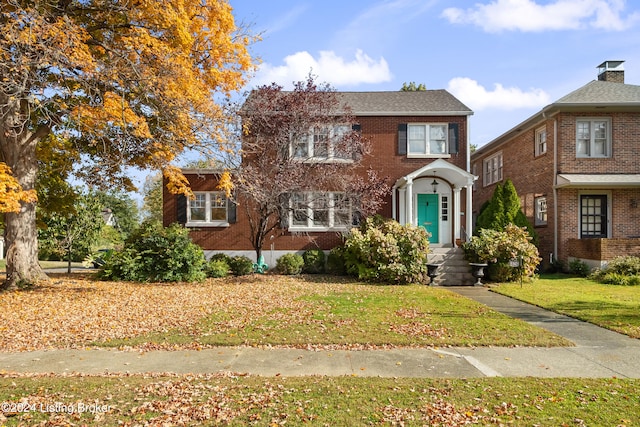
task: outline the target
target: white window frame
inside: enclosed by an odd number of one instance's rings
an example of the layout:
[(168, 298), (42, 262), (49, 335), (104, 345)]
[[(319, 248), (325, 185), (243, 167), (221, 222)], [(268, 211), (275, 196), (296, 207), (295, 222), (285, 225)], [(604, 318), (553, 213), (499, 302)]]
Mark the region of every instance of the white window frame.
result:
[[(448, 153), (449, 141), (449, 123), (409, 123), (407, 126), (407, 157), (412, 158), (449, 158), (452, 156)], [(442, 138), (436, 139), (432, 139), (433, 136), (432, 131), (439, 127), (443, 127)], [(420, 128), (422, 129), (424, 137), (419, 139), (414, 137), (412, 139), (412, 129), (418, 130)], [(419, 150), (413, 149), (412, 142), (419, 142), (423, 142), (423, 149)], [(441, 144), (441, 150), (434, 152), (433, 147), (437, 144)]]
[(547, 225), (548, 221), (547, 206), (547, 200), (546, 196), (539, 196), (534, 198), (534, 226), (540, 226)]
[(502, 152), (499, 152), (483, 160), (483, 186), (487, 187), (486, 186), (494, 184), (503, 180), (503, 157)]
[[(351, 228), (352, 222), (353, 207), (350, 201), (347, 200), (348, 207), (346, 211), (342, 209), (347, 219), (345, 224), (336, 224), (336, 215), (339, 211), (337, 205), (337, 203), (340, 197), (344, 198), (344, 193), (330, 192), (302, 192), (296, 193), (290, 198), (288, 229), (293, 232), (300, 231), (322, 231), (337, 230), (344, 231)], [(315, 204), (324, 198), (327, 202), (327, 223), (323, 224), (316, 224), (314, 220), (314, 214), (317, 210)], [(294, 216), (296, 211), (302, 211), (303, 215), (306, 219), (306, 224), (294, 224)], [(297, 197), (301, 198), (302, 204), (301, 208), (296, 209), (295, 200)]]
[(547, 135), (546, 126), (539, 128), (535, 130), (535, 156), (539, 156), (547, 152)]
[[(223, 191), (210, 191), (204, 192), (200, 191), (198, 192), (194, 192), (195, 200), (187, 198), (187, 221), (186, 226), (191, 227), (197, 226), (198, 227), (223, 227), (229, 225), (228, 218), (229, 201)], [(205, 215), (203, 220), (195, 219), (192, 218), (192, 209), (197, 202), (198, 199), (204, 197), (204, 203)], [(213, 205), (216, 203), (220, 204), (221, 201), (224, 206), (217, 206), (225, 211), (224, 220), (216, 219), (212, 219), (212, 213)]]
[[(612, 152), (611, 119), (606, 117), (582, 117), (576, 119), (576, 158), (611, 158)], [(605, 133), (603, 137), (598, 138), (597, 132), (594, 131), (596, 124), (602, 123), (606, 125)], [(599, 144), (603, 140), (604, 154), (595, 154)], [(588, 135), (584, 135), (584, 128), (581, 127), (581, 124), (589, 124)], [(581, 146), (583, 146), (585, 152), (581, 152)]]
[[(344, 135), (352, 130), (352, 127), (346, 124), (335, 124), (333, 125), (326, 125), (314, 126), (306, 133), (301, 134), (296, 140), (292, 135), (290, 146), (290, 156), (294, 159), (307, 162), (353, 162), (353, 158), (336, 156), (335, 142)], [(327, 145), (326, 154), (318, 155), (316, 148), (317, 142), (322, 135), (326, 135)], [(298, 145), (306, 145), (306, 155), (299, 155), (297, 151)]]

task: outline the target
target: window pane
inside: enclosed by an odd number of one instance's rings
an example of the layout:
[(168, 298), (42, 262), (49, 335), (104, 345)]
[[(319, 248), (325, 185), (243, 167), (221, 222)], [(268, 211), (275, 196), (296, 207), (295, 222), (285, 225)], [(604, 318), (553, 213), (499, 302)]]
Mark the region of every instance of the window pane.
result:
[(298, 226), (308, 226), (308, 217), (306, 203), (306, 199), (304, 194), (293, 194), (291, 198), (292, 203), (293, 217), (293, 225)]
[(308, 141), (310, 137), (306, 134), (301, 135), (299, 139), (295, 141), (294, 146), (294, 157), (299, 158), (307, 158), (309, 154)]
[(211, 221), (227, 221), (227, 200), (222, 193), (211, 193), (210, 197), (211, 211)]
[(430, 153), (435, 154), (442, 154), (446, 153), (446, 132), (447, 130), (445, 125), (432, 125), (429, 127), (430, 131)]
[(313, 140), (313, 156), (317, 158), (326, 158), (328, 155), (328, 147), (329, 141), (328, 128), (324, 127), (317, 127), (314, 129)]
[(350, 203), (348, 199), (342, 194), (334, 194), (334, 226), (348, 226), (351, 222), (351, 214)]
[(339, 125), (334, 127), (334, 132), (332, 140), (333, 150), (333, 156), (337, 158), (351, 158), (350, 148), (346, 144), (344, 140), (345, 135), (352, 129), (348, 126), (344, 125)]
[(313, 218), (313, 226), (329, 226), (329, 204), (328, 195), (316, 194), (312, 203)]
[(206, 221), (206, 194), (200, 193), (202, 194), (195, 194), (195, 199), (189, 201), (190, 209), (190, 221)]
[(426, 154), (426, 131), (424, 125), (409, 125), (408, 128), (409, 149), (409, 153)]

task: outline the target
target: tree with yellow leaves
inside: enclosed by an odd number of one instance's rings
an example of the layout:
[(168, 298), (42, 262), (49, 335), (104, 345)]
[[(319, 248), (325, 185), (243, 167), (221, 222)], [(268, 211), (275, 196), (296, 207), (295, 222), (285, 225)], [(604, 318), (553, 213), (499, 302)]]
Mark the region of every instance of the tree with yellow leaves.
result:
[(21, 205), (19, 211), (6, 213), (7, 277), (6, 286), (13, 287), (21, 283), (34, 283), (44, 276), (38, 264), (34, 199), (18, 195), (28, 195), (34, 189), (38, 168), (38, 146), (52, 135), (74, 148), (66, 153), (75, 163), (76, 174), (91, 184), (117, 185), (126, 191), (134, 187), (126, 175), (127, 167), (162, 169), (172, 191), (190, 192), (178, 168), (169, 166), (175, 157), (186, 150), (224, 149), (227, 114), (216, 100), (241, 88), (254, 65), (247, 48), (255, 40), (235, 24), (231, 7), (226, 0), (3, 0), (0, 5), (0, 159), (7, 167), (0, 179), (9, 188), (13, 178), (19, 185), (19, 191), (10, 191), (8, 196)]

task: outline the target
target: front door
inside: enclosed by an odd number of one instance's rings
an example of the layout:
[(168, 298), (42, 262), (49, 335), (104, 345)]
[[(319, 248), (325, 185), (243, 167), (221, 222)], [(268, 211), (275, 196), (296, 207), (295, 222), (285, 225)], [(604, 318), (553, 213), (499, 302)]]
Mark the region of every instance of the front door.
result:
[(439, 207), (439, 194), (417, 194), (417, 222), (418, 226), (421, 226), (427, 230), (431, 235), (429, 242), (432, 243), (439, 243), (439, 223), (438, 219)]

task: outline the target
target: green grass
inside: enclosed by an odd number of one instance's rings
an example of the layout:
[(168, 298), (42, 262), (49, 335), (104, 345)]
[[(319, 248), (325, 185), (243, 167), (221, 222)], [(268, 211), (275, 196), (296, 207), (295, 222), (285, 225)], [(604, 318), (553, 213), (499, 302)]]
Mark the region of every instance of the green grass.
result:
[(501, 284), (493, 288), (494, 291), (560, 313), (622, 333), (634, 338), (640, 338), (640, 288), (636, 287), (609, 285), (601, 284), (589, 279), (562, 275), (547, 275), (528, 283), (524, 283), (522, 287), (518, 284)]
[[(44, 261), (40, 260), (39, 263), (41, 267), (46, 269), (53, 268), (66, 268), (68, 264), (67, 261)], [(6, 269), (6, 260), (3, 258), (0, 262), (0, 272), (4, 272)], [(78, 262), (72, 262), (72, 267), (83, 267), (82, 263)]]
[[(0, 403), (17, 403), (21, 400), (35, 406), (36, 410), (28, 413), (0, 413), (0, 426), (32, 425), (48, 421), (56, 423), (46, 425), (141, 425), (146, 422), (152, 425), (202, 425), (259, 426), (282, 425), (344, 426), (349, 425), (462, 425), (466, 422), (475, 425), (554, 426), (637, 426), (640, 422), (638, 380), (602, 379), (545, 379), (523, 378), (457, 379), (403, 379), (337, 377), (271, 378), (211, 375), (207, 376), (47, 377), (23, 378), (0, 378)], [(102, 414), (45, 413), (39, 409), (56, 403), (72, 408), (81, 403), (108, 410)]]
[(377, 346), (539, 346), (572, 346), (571, 342), (550, 332), (492, 310), (485, 306), (444, 289), (416, 285), (406, 286), (384, 286), (354, 283), (345, 283), (342, 290), (323, 293), (308, 293), (293, 301), (274, 299), (268, 308), (251, 310), (251, 307), (229, 307), (224, 311), (216, 311), (193, 327), (96, 344), (102, 346), (140, 345), (144, 343), (182, 345), (195, 342), (207, 346), (264, 345), (289, 345), (303, 347), (310, 345)]

